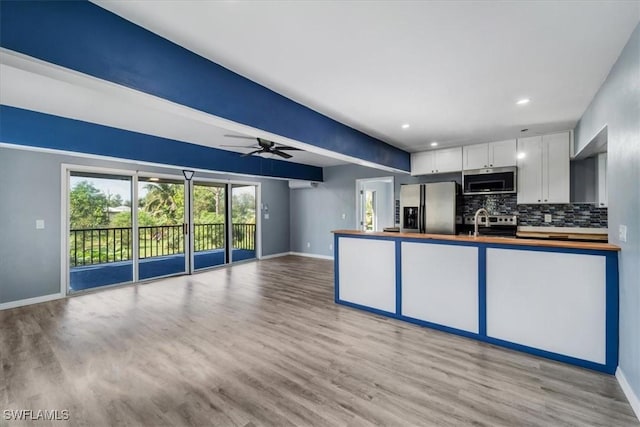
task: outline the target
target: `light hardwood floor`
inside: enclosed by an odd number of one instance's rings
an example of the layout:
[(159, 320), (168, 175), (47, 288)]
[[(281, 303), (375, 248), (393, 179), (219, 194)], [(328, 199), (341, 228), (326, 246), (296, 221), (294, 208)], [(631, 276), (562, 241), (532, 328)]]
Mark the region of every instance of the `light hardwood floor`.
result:
[[(0, 409), (69, 409), (72, 424), (94, 426), (108, 425), (281, 426), (437, 425), (538, 426), (640, 426), (614, 377), (550, 361), (336, 305), (333, 301), (333, 267), (330, 261), (288, 256), (135, 286), (106, 290), (62, 300), (0, 312)], [(43, 427), (49, 423), (40, 421), (33, 424)]]

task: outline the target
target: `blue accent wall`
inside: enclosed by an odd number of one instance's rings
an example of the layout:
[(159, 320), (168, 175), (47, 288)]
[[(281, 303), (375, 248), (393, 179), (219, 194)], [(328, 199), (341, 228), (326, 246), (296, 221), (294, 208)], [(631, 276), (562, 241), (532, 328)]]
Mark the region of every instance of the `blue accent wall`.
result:
[(238, 153), (143, 134), (12, 107), (0, 105), (0, 142), (99, 155), (141, 161), (217, 171), (276, 177), (319, 181), (323, 179), (322, 168), (277, 160), (267, 159), (257, 156), (243, 157)]
[(227, 119), (346, 155), (406, 171), (410, 171), (410, 157), (408, 153), (329, 118), (270, 90), (91, 3), (82, 1), (1, 1), (0, 6), (0, 45), (5, 48), (178, 103)]

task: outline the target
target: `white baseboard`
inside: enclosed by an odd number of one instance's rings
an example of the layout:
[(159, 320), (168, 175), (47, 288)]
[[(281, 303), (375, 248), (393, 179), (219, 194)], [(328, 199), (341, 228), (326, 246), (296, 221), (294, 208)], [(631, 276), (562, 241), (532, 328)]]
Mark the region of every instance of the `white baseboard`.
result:
[(264, 260), (274, 258), (291, 255), (290, 254), (290, 252), (281, 252), (283, 253), (279, 253), (262, 256), (261, 255), (260, 260)]
[(307, 253), (295, 252), (290, 252), (289, 254), (291, 255), (307, 257), (314, 258), (329, 260), (334, 260), (334, 257), (332, 256), (323, 255)]
[(65, 298), (65, 295), (62, 293), (58, 293), (31, 298), (14, 301), (0, 304), (0, 310), (4, 310), (40, 303)]
[(621, 387), (631, 406), (635, 413), (636, 417), (640, 420), (640, 399), (631, 387), (624, 374), (622, 370), (618, 367), (615, 375)]

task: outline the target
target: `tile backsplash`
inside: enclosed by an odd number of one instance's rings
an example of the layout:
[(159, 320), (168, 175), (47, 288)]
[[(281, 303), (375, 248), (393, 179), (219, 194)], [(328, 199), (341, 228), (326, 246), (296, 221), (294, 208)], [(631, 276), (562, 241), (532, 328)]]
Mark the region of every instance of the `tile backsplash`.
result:
[[(607, 208), (601, 208), (593, 204), (580, 203), (568, 204), (531, 204), (517, 205), (517, 197), (514, 193), (505, 195), (482, 195), (464, 196), (463, 212), (465, 216), (474, 214), (478, 208), (484, 207), (492, 214), (517, 214), (519, 226), (570, 227), (608, 228)], [(546, 213), (552, 215), (552, 221), (548, 223), (543, 221)]]

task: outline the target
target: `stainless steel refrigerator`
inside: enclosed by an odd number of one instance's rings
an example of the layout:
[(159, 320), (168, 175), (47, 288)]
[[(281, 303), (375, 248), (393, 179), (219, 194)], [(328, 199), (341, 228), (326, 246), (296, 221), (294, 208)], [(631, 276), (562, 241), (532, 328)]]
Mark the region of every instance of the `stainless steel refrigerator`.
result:
[(401, 185), (400, 194), (400, 200), (401, 232), (408, 232), (442, 234), (456, 234), (456, 218), (457, 186), (456, 182), (441, 182), (439, 183)]

